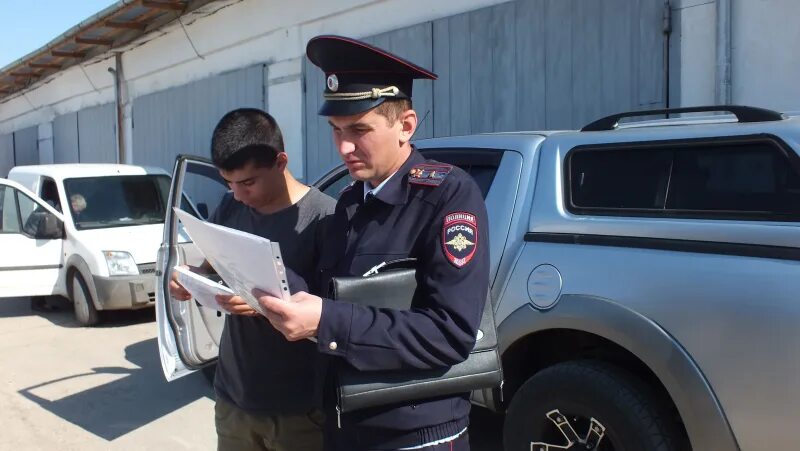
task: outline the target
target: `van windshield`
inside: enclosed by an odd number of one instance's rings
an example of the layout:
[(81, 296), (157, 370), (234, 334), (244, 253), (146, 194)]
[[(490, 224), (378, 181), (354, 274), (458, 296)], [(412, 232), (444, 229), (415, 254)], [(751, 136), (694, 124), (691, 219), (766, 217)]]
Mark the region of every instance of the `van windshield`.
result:
[(63, 180), (68, 204), (76, 229), (80, 230), (163, 223), (170, 181), (167, 175), (135, 175), (131, 176), (109, 176), (74, 178)]

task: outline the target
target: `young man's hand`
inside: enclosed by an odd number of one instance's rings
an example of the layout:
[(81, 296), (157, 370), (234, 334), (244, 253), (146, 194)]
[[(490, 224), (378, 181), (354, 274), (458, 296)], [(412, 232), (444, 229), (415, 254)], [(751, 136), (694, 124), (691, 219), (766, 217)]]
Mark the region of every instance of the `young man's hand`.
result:
[(251, 316), (256, 316), (260, 314), (256, 311), (245, 302), (243, 298), (233, 295), (216, 295), (215, 299), (220, 306), (227, 312), (234, 315)]
[[(191, 293), (182, 286), (178, 281), (178, 273), (174, 270), (171, 275), (171, 279), (169, 285), (169, 292), (172, 297), (177, 300), (182, 301), (186, 301), (191, 299), (192, 297)], [(191, 268), (187, 265), (181, 265), (178, 267)]]
[(287, 302), (282, 299), (276, 298), (258, 290), (254, 290), (253, 294), (257, 297), (261, 306), (268, 311), (267, 318), (270, 323), (290, 341), (294, 341), (314, 337), (318, 330), (322, 309), (322, 298), (302, 291), (294, 293), (291, 297), (291, 301)]

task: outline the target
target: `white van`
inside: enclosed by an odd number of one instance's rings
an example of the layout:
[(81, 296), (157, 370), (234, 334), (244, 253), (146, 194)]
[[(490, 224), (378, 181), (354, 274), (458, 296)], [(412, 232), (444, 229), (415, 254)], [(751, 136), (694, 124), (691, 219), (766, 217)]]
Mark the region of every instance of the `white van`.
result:
[(167, 172), (160, 169), (126, 165), (90, 164), (56, 164), (32, 166), (21, 166), (11, 169), (7, 180), (0, 179), (0, 250), (0, 297), (62, 295), (73, 301), (76, 319), (84, 326), (98, 323), (100, 310), (136, 309), (154, 305), (155, 264), (157, 251), (161, 242), (170, 178)]

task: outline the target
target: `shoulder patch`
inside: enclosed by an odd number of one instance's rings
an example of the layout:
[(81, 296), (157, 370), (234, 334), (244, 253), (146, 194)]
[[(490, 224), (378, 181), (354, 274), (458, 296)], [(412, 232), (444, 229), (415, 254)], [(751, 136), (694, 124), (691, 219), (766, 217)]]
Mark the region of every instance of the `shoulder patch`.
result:
[(411, 184), (430, 186), (439, 186), (444, 181), (448, 174), (452, 171), (453, 167), (445, 164), (420, 164), (413, 167), (410, 171), (408, 181)]
[(478, 232), (477, 219), (474, 214), (465, 212), (454, 212), (446, 215), (443, 223), (442, 238), (443, 251), (447, 259), (455, 266), (460, 268), (468, 264), (472, 259), (475, 254), (478, 244)]

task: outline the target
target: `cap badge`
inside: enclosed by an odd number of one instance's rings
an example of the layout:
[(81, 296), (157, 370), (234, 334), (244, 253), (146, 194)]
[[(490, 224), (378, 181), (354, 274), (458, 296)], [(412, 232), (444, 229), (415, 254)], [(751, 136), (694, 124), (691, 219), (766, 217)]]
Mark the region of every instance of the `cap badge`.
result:
[(337, 76), (334, 74), (332, 74), (327, 77), (327, 86), (330, 91), (334, 92), (338, 91), (339, 86), (339, 82)]

